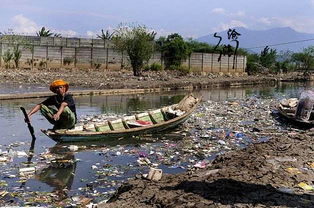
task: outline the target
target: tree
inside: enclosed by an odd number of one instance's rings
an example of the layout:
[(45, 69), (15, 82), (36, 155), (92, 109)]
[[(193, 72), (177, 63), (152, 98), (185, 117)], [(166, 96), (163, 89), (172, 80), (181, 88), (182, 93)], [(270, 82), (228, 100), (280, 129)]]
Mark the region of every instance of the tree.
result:
[(166, 68), (173, 68), (169, 66), (173, 66), (177, 67), (181, 66), (181, 61), (185, 59), (190, 55), (191, 51), (187, 44), (184, 40), (179, 34), (175, 33), (174, 34), (168, 35), (167, 39), (164, 40), (164, 42), (159, 41), (162, 46), (161, 45), (161, 50), (165, 58), (165, 62)]
[(292, 56), (293, 61), (295, 61), (299, 67), (304, 69), (306, 70), (313, 69), (314, 65), (314, 46), (311, 46), (302, 50), (304, 51), (299, 53), (294, 53)]
[(37, 36), (44, 37), (50, 37), (54, 34), (53, 33), (49, 31), (51, 30), (46, 30), (46, 28), (44, 27), (42, 27), (41, 30), (40, 29), (37, 33), (36, 32)]
[(260, 59), (260, 64), (265, 67), (268, 68), (269, 68), (275, 64), (276, 62), (276, 55), (277, 53), (275, 49), (270, 49), (267, 45), (262, 52), (261, 50)]
[(187, 42), (188, 46), (193, 52), (206, 53), (213, 53), (215, 52), (214, 47), (216, 46), (210, 45), (208, 43), (200, 42), (196, 40), (194, 40), (191, 38), (189, 38)]
[(285, 50), (287, 51), (280, 51), (277, 55), (276, 61), (277, 60), (275, 69), (276, 71), (282, 73), (280, 72), (287, 73), (288, 71), (292, 71), (295, 67), (295, 64), (292, 58), (293, 56), (293, 52), (289, 50)]
[(260, 57), (259, 55), (254, 53), (252, 54), (249, 53), (247, 56), (247, 64), (246, 69), (249, 75), (258, 73), (259, 71), (259, 67)]
[(122, 52), (126, 51), (129, 57), (133, 71), (134, 76), (141, 76), (141, 71), (143, 67), (145, 62), (148, 62), (152, 55), (154, 51), (155, 45), (154, 41), (156, 32), (152, 32), (148, 30), (145, 26), (139, 25), (124, 25), (120, 24), (116, 30), (112, 39), (116, 49)]

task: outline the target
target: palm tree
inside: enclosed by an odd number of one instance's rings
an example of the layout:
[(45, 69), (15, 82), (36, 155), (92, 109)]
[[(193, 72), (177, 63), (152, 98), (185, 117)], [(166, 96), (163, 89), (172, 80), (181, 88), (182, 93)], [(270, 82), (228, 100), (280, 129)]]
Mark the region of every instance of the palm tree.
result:
[(105, 34), (103, 29), (102, 28), (101, 33), (103, 34), (99, 35), (97, 33), (97, 37), (105, 41), (107, 40), (111, 40), (113, 35), (114, 35), (114, 32), (110, 33), (107, 29)]
[(39, 32), (36, 32), (37, 36), (42, 37), (50, 37), (54, 34), (49, 31), (51, 30), (46, 30), (45, 26), (44, 28), (43, 26)]
[[(114, 34), (114, 32), (110, 33), (107, 29), (105, 33), (104, 31), (103, 28), (101, 31), (101, 35), (96, 34), (98, 35), (96, 36), (104, 41), (104, 48), (106, 48), (106, 42), (107, 40), (111, 40)], [(108, 49), (107, 47), (106, 54), (106, 69), (108, 69)]]

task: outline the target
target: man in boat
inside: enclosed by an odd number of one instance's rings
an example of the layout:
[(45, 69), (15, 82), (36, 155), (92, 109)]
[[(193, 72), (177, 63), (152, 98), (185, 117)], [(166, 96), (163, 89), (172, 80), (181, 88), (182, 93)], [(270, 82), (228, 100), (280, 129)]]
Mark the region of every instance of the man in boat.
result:
[(67, 92), (69, 88), (69, 84), (63, 80), (59, 79), (52, 82), (50, 86), (50, 89), (55, 95), (49, 97), (41, 103), (36, 105), (28, 114), (29, 119), (34, 113), (40, 110), (41, 114), (52, 124), (54, 125), (53, 129), (69, 129), (73, 128), (75, 124), (77, 119), (75, 103), (72, 95), (68, 94)]
[(307, 90), (303, 92), (302, 92), (300, 96), (300, 97), (296, 111), (295, 117), (300, 120), (307, 121), (310, 119), (311, 115), (314, 105), (314, 92), (311, 90)]

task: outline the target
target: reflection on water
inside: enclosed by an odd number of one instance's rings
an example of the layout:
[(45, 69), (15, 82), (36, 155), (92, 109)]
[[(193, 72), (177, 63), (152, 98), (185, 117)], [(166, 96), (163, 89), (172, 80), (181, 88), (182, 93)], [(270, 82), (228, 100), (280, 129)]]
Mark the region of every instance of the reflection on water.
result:
[(68, 193), (72, 186), (75, 174), (76, 164), (74, 152), (72, 152), (65, 148), (59, 147), (61, 146), (57, 146), (51, 149), (49, 153), (55, 154), (53, 160), (49, 163), (47, 167), (42, 168), (40, 171), (36, 171), (35, 179), (45, 183), (51, 187), (53, 187), (53, 192), (57, 194), (60, 199), (68, 198)]

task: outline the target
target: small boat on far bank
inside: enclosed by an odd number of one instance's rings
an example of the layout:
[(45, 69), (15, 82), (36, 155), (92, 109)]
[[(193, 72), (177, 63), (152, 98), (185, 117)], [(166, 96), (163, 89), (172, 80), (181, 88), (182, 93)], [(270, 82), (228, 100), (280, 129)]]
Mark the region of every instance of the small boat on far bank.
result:
[(184, 97), (179, 103), (164, 107), (159, 109), (124, 117), (111, 120), (107, 120), (100, 122), (94, 122), (81, 125), (77, 125), (74, 129), (44, 130), (40, 130), (46, 135), (57, 142), (84, 142), (96, 140), (102, 140), (110, 138), (116, 138), (149, 133), (154, 133), (173, 128), (186, 121), (192, 112), (194, 111), (201, 99), (196, 97), (191, 94)]
[(286, 119), (290, 122), (300, 127), (306, 127), (304, 128), (314, 127), (314, 111), (312, 111), (308, 120), (301, 119), (298, 117), (296, 115), (297, 108), (299, 101), (297, 98), (291, 98), (289, 99), (285, 99), (280, 102), (277, 106), (277, 109), (280, 115)]

